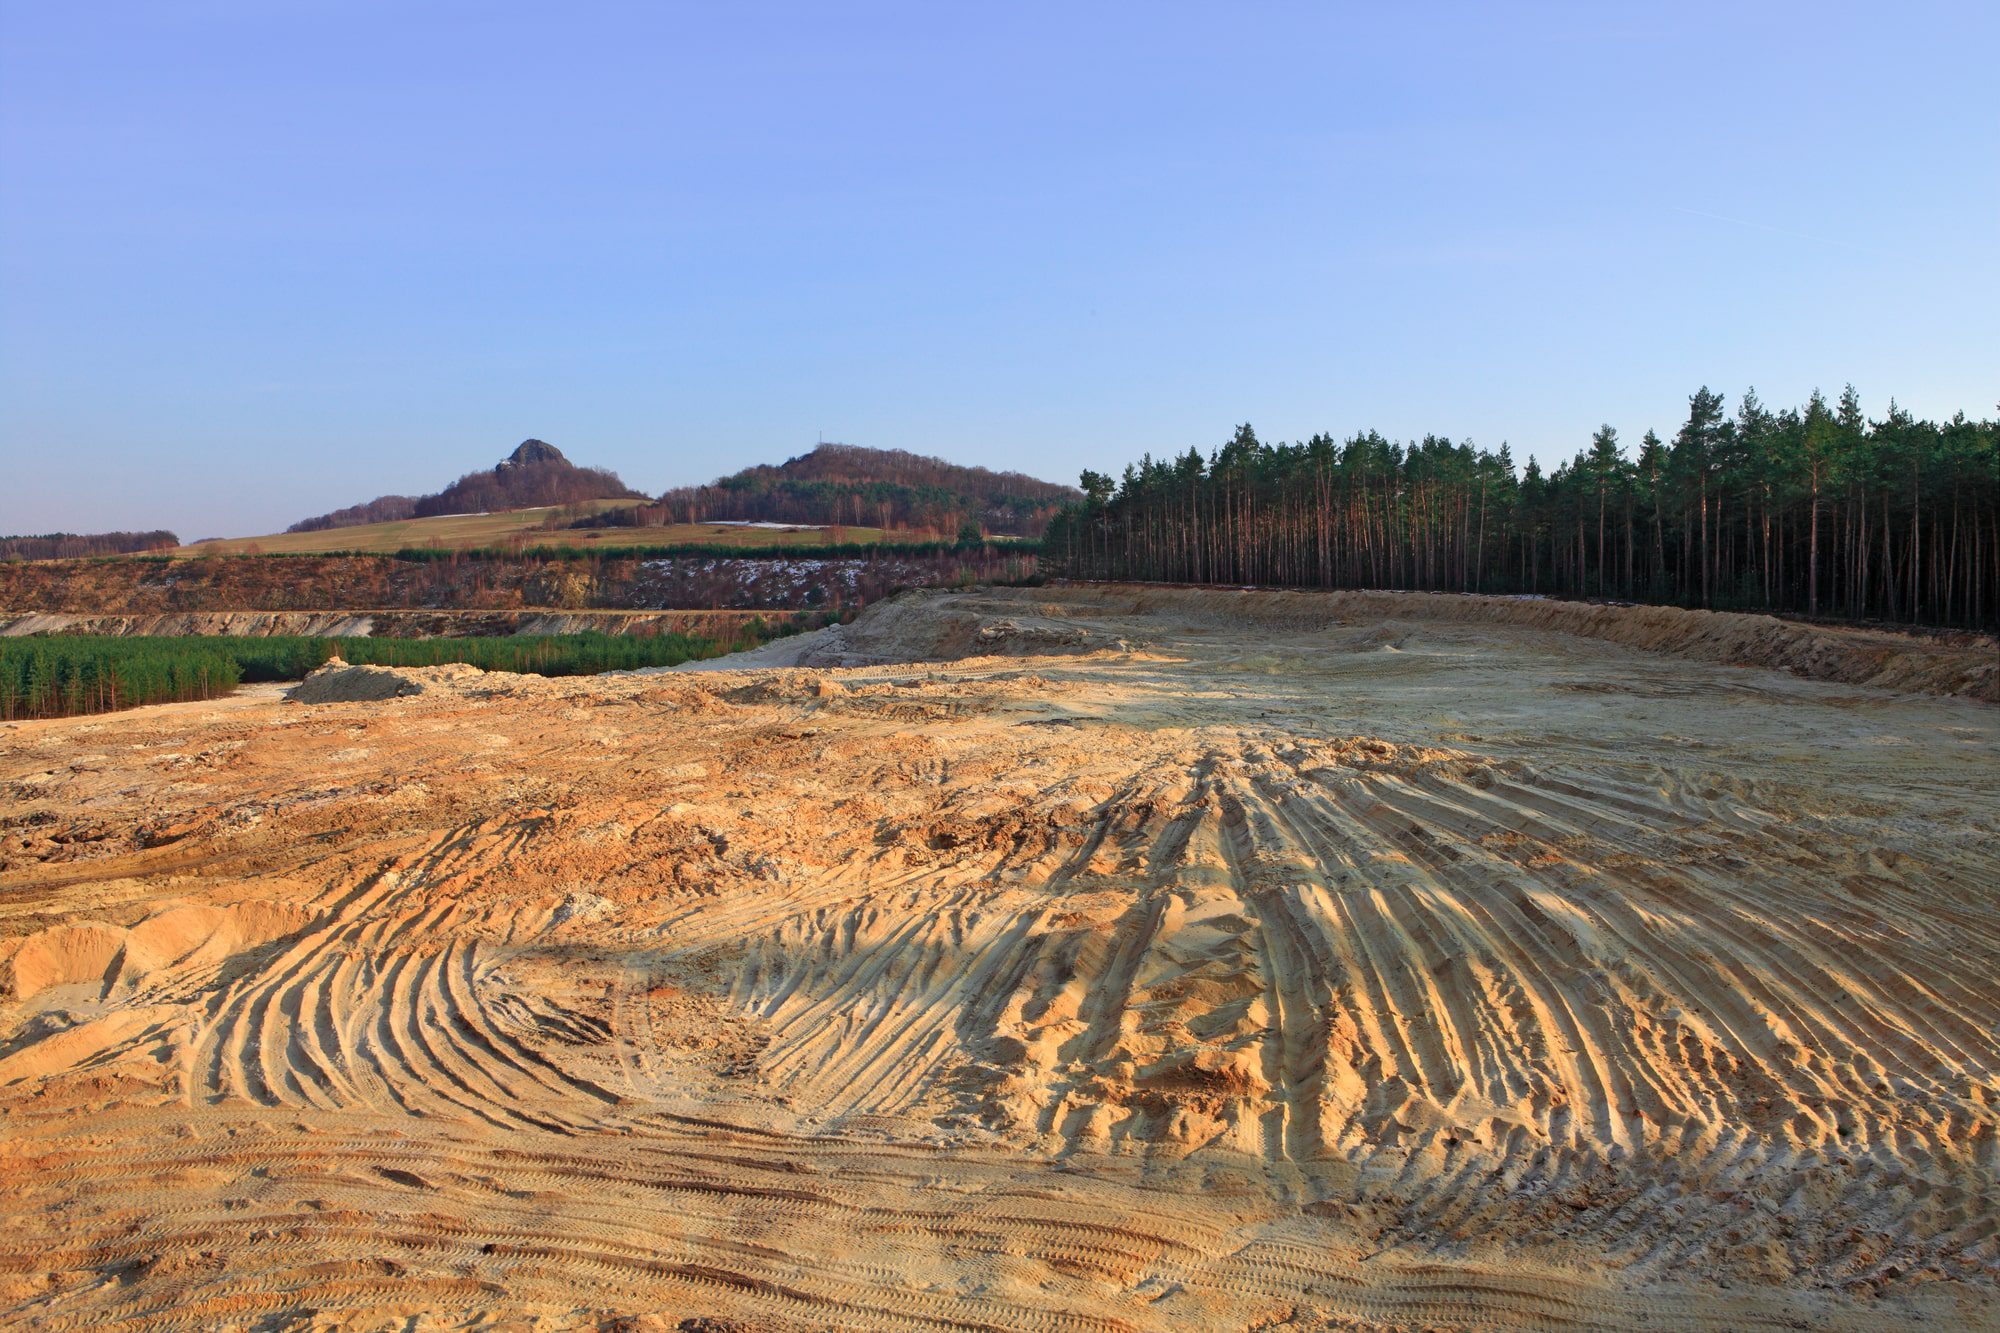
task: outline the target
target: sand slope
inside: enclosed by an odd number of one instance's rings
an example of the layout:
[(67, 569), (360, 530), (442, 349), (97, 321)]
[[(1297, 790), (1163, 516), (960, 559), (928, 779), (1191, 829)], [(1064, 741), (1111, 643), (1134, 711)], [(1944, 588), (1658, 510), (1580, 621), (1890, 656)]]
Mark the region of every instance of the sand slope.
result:
[(1702, 612), (1673, 607), (1575, 602), (1548, 598), (1367, 591), (1329, 592), (1174, 587), (1169, 585), (1078, 585), (1040, 593), (980, 599), (932, 590), (907, 592), (863, 622), (772, 644), (720, 667), (759, 665), (845, 666), (884, 661), (947, 660), (982, 652), (1072, 651), (1094, 637), (1075, 617), (1093, 612), (1122, 627), (1159, 613), (1187, 626), (1253, 629), (1286, 636), (1351, 626), (1443, 621), (1584, 636), (1670, 656), (1735, 666), (1762, 667), (1813, 679), (2000, 702), (2000, 639), (1968, 631), (1905, 632), (1815, 625), (1759, 614)]
[(2000, 1289), (2000, 718), (1990, 706), (1657, 655), (1597, 637), (1453, 614), (1366, 614), (1268, 595), (1086, 590), (908, 598), (790, 652), (875, 664), (548, 680), (471, 672), (425, 678), (421, 695), (364, 702), (193, 705), (1, 730), (0, 1165), (11, 1222), (0, 1237), (0, 1318), (37, 1327), (307, 1326), (313, 1310), (344, 1326), (708, 1327), (1098, 1329), (1985, 1327)]

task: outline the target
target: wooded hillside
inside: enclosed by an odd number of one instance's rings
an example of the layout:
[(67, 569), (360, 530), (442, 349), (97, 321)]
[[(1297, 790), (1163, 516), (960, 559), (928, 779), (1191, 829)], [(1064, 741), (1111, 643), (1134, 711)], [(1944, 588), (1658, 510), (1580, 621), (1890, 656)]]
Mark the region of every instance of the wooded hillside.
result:
[(390, 495), (294, 523), (287, 532), (306, 532), (434, 516), (482, 513), (571, 504), (602, 498), (646, 498), (625, 485), (617, 475), (609, 470), (574, 465), (555, 446), (530, 438), (492, 469), (470, 472), (436, 494), (417, 497)]
[(810, 524), (846, 524), (930, 530), (950, 537), (971, 524), (988, 533), (1036, 536), (1061, 505), (1081, 498), (1076, 489), (1012, 472), (997, 472), (897, 450), (884, 450), (826, 443), (783, 464), (754, 466), (706, 485), (670, 490), (635, 519), (650, 523), (731, 520)]

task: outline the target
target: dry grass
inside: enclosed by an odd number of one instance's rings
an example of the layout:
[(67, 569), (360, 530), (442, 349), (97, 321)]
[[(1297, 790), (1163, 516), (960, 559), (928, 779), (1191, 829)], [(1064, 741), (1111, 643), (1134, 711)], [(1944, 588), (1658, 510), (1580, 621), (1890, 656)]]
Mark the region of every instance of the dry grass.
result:
[(676, 545), (783, 546), (821, 546), (835, 543), (935, 540), (935, 534), (864, 527), (774, 529), (700, 523), (635, 528), (543, 529), (544, 518), (560, 511), (598, 513), (631, 506), (630, 500), (596, 500), (572, 507), (544, 507), (484, 514), (445, 516), (355, 526), (321, 531), (211, 540), (176, 548), (176, 555), (259, 554), (389, 553), (408, 548), (471, 549), (518, 545), (523, 549), (563, 546), (609, 550)]

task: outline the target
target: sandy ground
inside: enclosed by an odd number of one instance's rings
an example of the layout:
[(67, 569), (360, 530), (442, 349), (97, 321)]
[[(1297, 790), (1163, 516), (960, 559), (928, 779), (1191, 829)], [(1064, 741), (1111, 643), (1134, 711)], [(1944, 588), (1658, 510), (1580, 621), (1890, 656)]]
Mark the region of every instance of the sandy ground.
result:
[(793, 655), (954, 660), (549, 681), (465, 670), (403, 673), (422, 693), (374, 702), (288, 703), (267, 687), (222, 702), (0, 728), (0, 1323), (41, 1328), (1115, 1329), (1994, 1328), (2000, 1273), (2000, 714), (1990, 705), (1697, 661), (1518, 624), (1297, 614), (1255, 594), (971, 593), (903, 598)]

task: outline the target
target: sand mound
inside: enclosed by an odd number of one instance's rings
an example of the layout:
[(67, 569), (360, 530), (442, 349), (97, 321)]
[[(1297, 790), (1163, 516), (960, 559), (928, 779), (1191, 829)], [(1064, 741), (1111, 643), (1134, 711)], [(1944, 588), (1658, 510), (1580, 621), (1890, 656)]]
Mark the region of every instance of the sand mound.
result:
[(58, 925), (21, 939), (7, 964), (12, 998), (22, 1002), (54, 987), (82, 983), (99, 986), (106, 995), (119, 988), (132, 989), (169, 971), (216, 966), (232, 955), (298, 930), (306, 914), (288, 904), (254, 902), (227, 907), (193, 903), (164, 906), (130, 928), (99, 922)]
[(952, 593), (919, 588), (871, 605), (852, 622), (777, 641), (754, 650), (664, 670), (682, 671), (735, 670), (769, 667), (836, 668), (1002, 656), (1074, 655), (1130, 651), (1129, 642), (1077, 622), (1058, 607), (1039, 607), (1007, 592)]
[(57, 926), (37, 933), (22, 941), (10, 961), (10, 989), (14, 999), (24, 1000), (54, 986), (86, 981), (103, 981), (111, 975), (125, 944), (125, 932), (117, 927), (99, 922)]
[(380, 701), (423, 694), (428, 689), (461, 687), (489, 673), (468, 664), (448, 664), (434, 667), (402, 668), (348, 664), (335, 657), (284, 693), (287, 701), (311, 704)]

